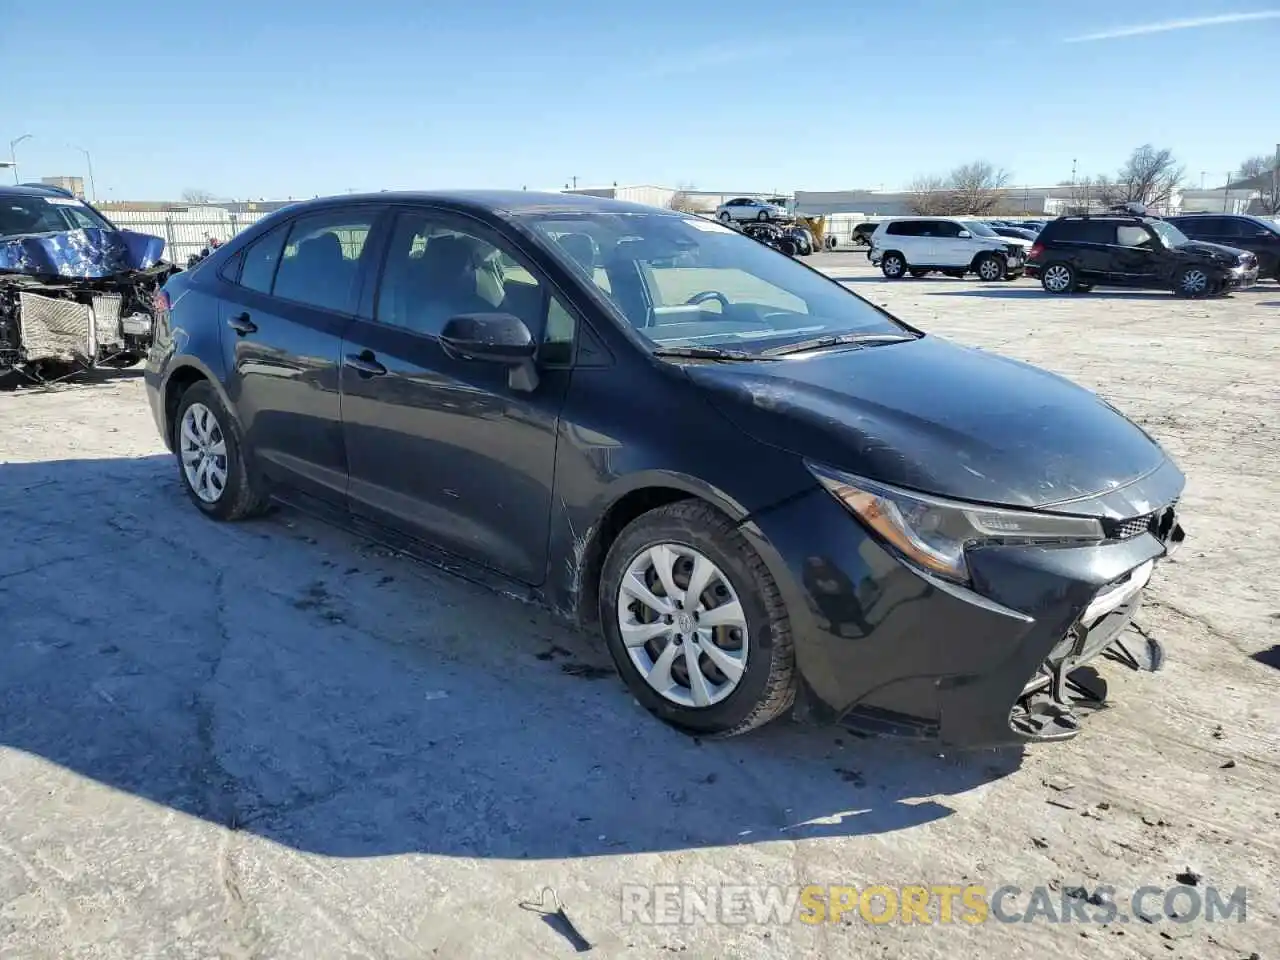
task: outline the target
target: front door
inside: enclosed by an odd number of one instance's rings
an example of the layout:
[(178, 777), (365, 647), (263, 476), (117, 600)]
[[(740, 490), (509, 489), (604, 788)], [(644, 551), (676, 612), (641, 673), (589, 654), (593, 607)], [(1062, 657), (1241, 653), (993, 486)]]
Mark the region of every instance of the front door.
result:
[(365, 257), (365, 240), (381, 206), (354, 205), (288, 220), (253, 242), (222, 269), (219, 306), (228, 390), (256, 464), (269, 479), (322, 499), (343, 503), (347, 479), (340, 413), (339, 368), (342, 336), (355, 310), (358, 276)]
[(1165, 253), (1165, 249), (1154, 232), (1147, 226), (1121, 223), (1116, 226), (1116, 257), (1117, 281), (1129, 285), (1146, 287), (1156, 285), (1160, 282)]
[[(456, 214), (407, 206), (398, 212), (390, 232), (372, 320), (356, 320), (346, 333), (341, 374), (344, 437), (350, 475), (348, 490), (351, 511), (535, 586), (544, 580), (553, 486), (558, 417), (568, 387), (575, 321), (529, 260), (488, 227)], [(437, 339), (449, 317), (474, 312), (508, 312), (521, 318), (541, 343), (536, 387), (531, 390), (504, 365), (451, 357)]]

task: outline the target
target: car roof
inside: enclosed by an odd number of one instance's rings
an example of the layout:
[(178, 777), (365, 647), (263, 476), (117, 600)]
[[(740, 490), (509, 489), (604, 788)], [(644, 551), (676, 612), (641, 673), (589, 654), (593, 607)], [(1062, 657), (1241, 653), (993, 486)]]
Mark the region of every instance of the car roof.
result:
[(18, 185), (0, 185), (0, 196), (54, 197), (67, 197), (75, 196), (68, 191), (50, 185), (22, 184)]
[(533, 214), (585, 214), (663, 213), (675, 216), (683, 216), (678, 212), (641, 204), (581, 194), (515, 190), (443, 190), (439, 191), (382, 191), (374, 193), (336, 195), (298, 202), (287, 208), (291, 217), (309, 209), (364, 202), (417, 203), (437, 205), (471, 213), (497, 215), (505, 218)]

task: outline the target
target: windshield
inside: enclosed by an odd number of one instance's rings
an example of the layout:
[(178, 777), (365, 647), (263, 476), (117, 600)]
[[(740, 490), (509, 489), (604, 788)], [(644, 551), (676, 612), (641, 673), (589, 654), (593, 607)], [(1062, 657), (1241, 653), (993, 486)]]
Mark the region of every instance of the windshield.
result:
[(656, 347), (725, 347), (756, 353), (768, 348), (828, 335), (852, 333), (913, 334), (855, 294), (785, 255), (713, 221), (660, 213), (610, 214), (532, 215), (520, 219), (567, 264), (604, 293), (623, 318)]
[(970, 231), (972, 235), (983, 237), (998, 237), (999, 235), (989, 226), (986, 223), (979, 221), (966, 220), (961, 222), (964, 227)]
[(1176, 227), (1166, 221), (1158, 220), (1151, 220), (1149, 225), (1157, 234), (1165, 245), (1169, 247), (1176, 247), (1189, 242), (1189, 238)]
[(0, 196), (0, 238), (92, 228), (113, 229), (110, 223), (80, 201), (69, 197), (43, 197), (23, 195)]

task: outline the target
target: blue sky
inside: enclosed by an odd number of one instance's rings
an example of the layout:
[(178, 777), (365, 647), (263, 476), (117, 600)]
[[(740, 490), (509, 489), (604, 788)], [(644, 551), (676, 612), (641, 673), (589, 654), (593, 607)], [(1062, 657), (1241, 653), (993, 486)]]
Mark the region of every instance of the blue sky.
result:
[(53, 19), (31, 0), (10, 0), (0, 25), (0, 59), (7, 81), (0, 107), (0, 155), (15, 136), (33, 134), (17, 148), (22, 178), (85, 173), (84, 147), (91, 153), (99, 199), (175, 197), (189, 186), (235, 197), (296, 197), (384, 188), (557, 187), (567, 183), (653, 183), (732, 191), (893, 187), (972, 159), (985, 158), (1012, 171), (1014, 183), (1041, 184), (1069, 179), (1074, 158), (1081, 173), (1113, 172), (1134, 145), (1172, 146), (1196, 183), (1218, 184), (1246, 155), (1275, 150), (1280, 124), (1274, 66), (1280, 47), (1280, 3), (1200, 1), (961, 4), (952, 0), (809, 0), (805, 2), (650, 0), (646, 3), (402, 0), (274, 0), (131, 4), (62, 0)]

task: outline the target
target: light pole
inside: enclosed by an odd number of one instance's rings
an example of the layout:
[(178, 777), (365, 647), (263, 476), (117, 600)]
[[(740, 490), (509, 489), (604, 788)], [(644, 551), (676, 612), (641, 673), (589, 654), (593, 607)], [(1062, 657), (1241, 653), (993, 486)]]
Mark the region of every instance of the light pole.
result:
[(90, 198), (91, 202), (96, 202), (96, 190), (90, 153), (86, 148), (73, 145), (69, 146), (85, 155), (88, 170), (90, 194)]
[(16, 146), (25, 140), (31, 138), (32, 134), (25, 134), (9, 142), (10, 151), (15, 184), (19, 183), (18, 167), (16, 157)]

